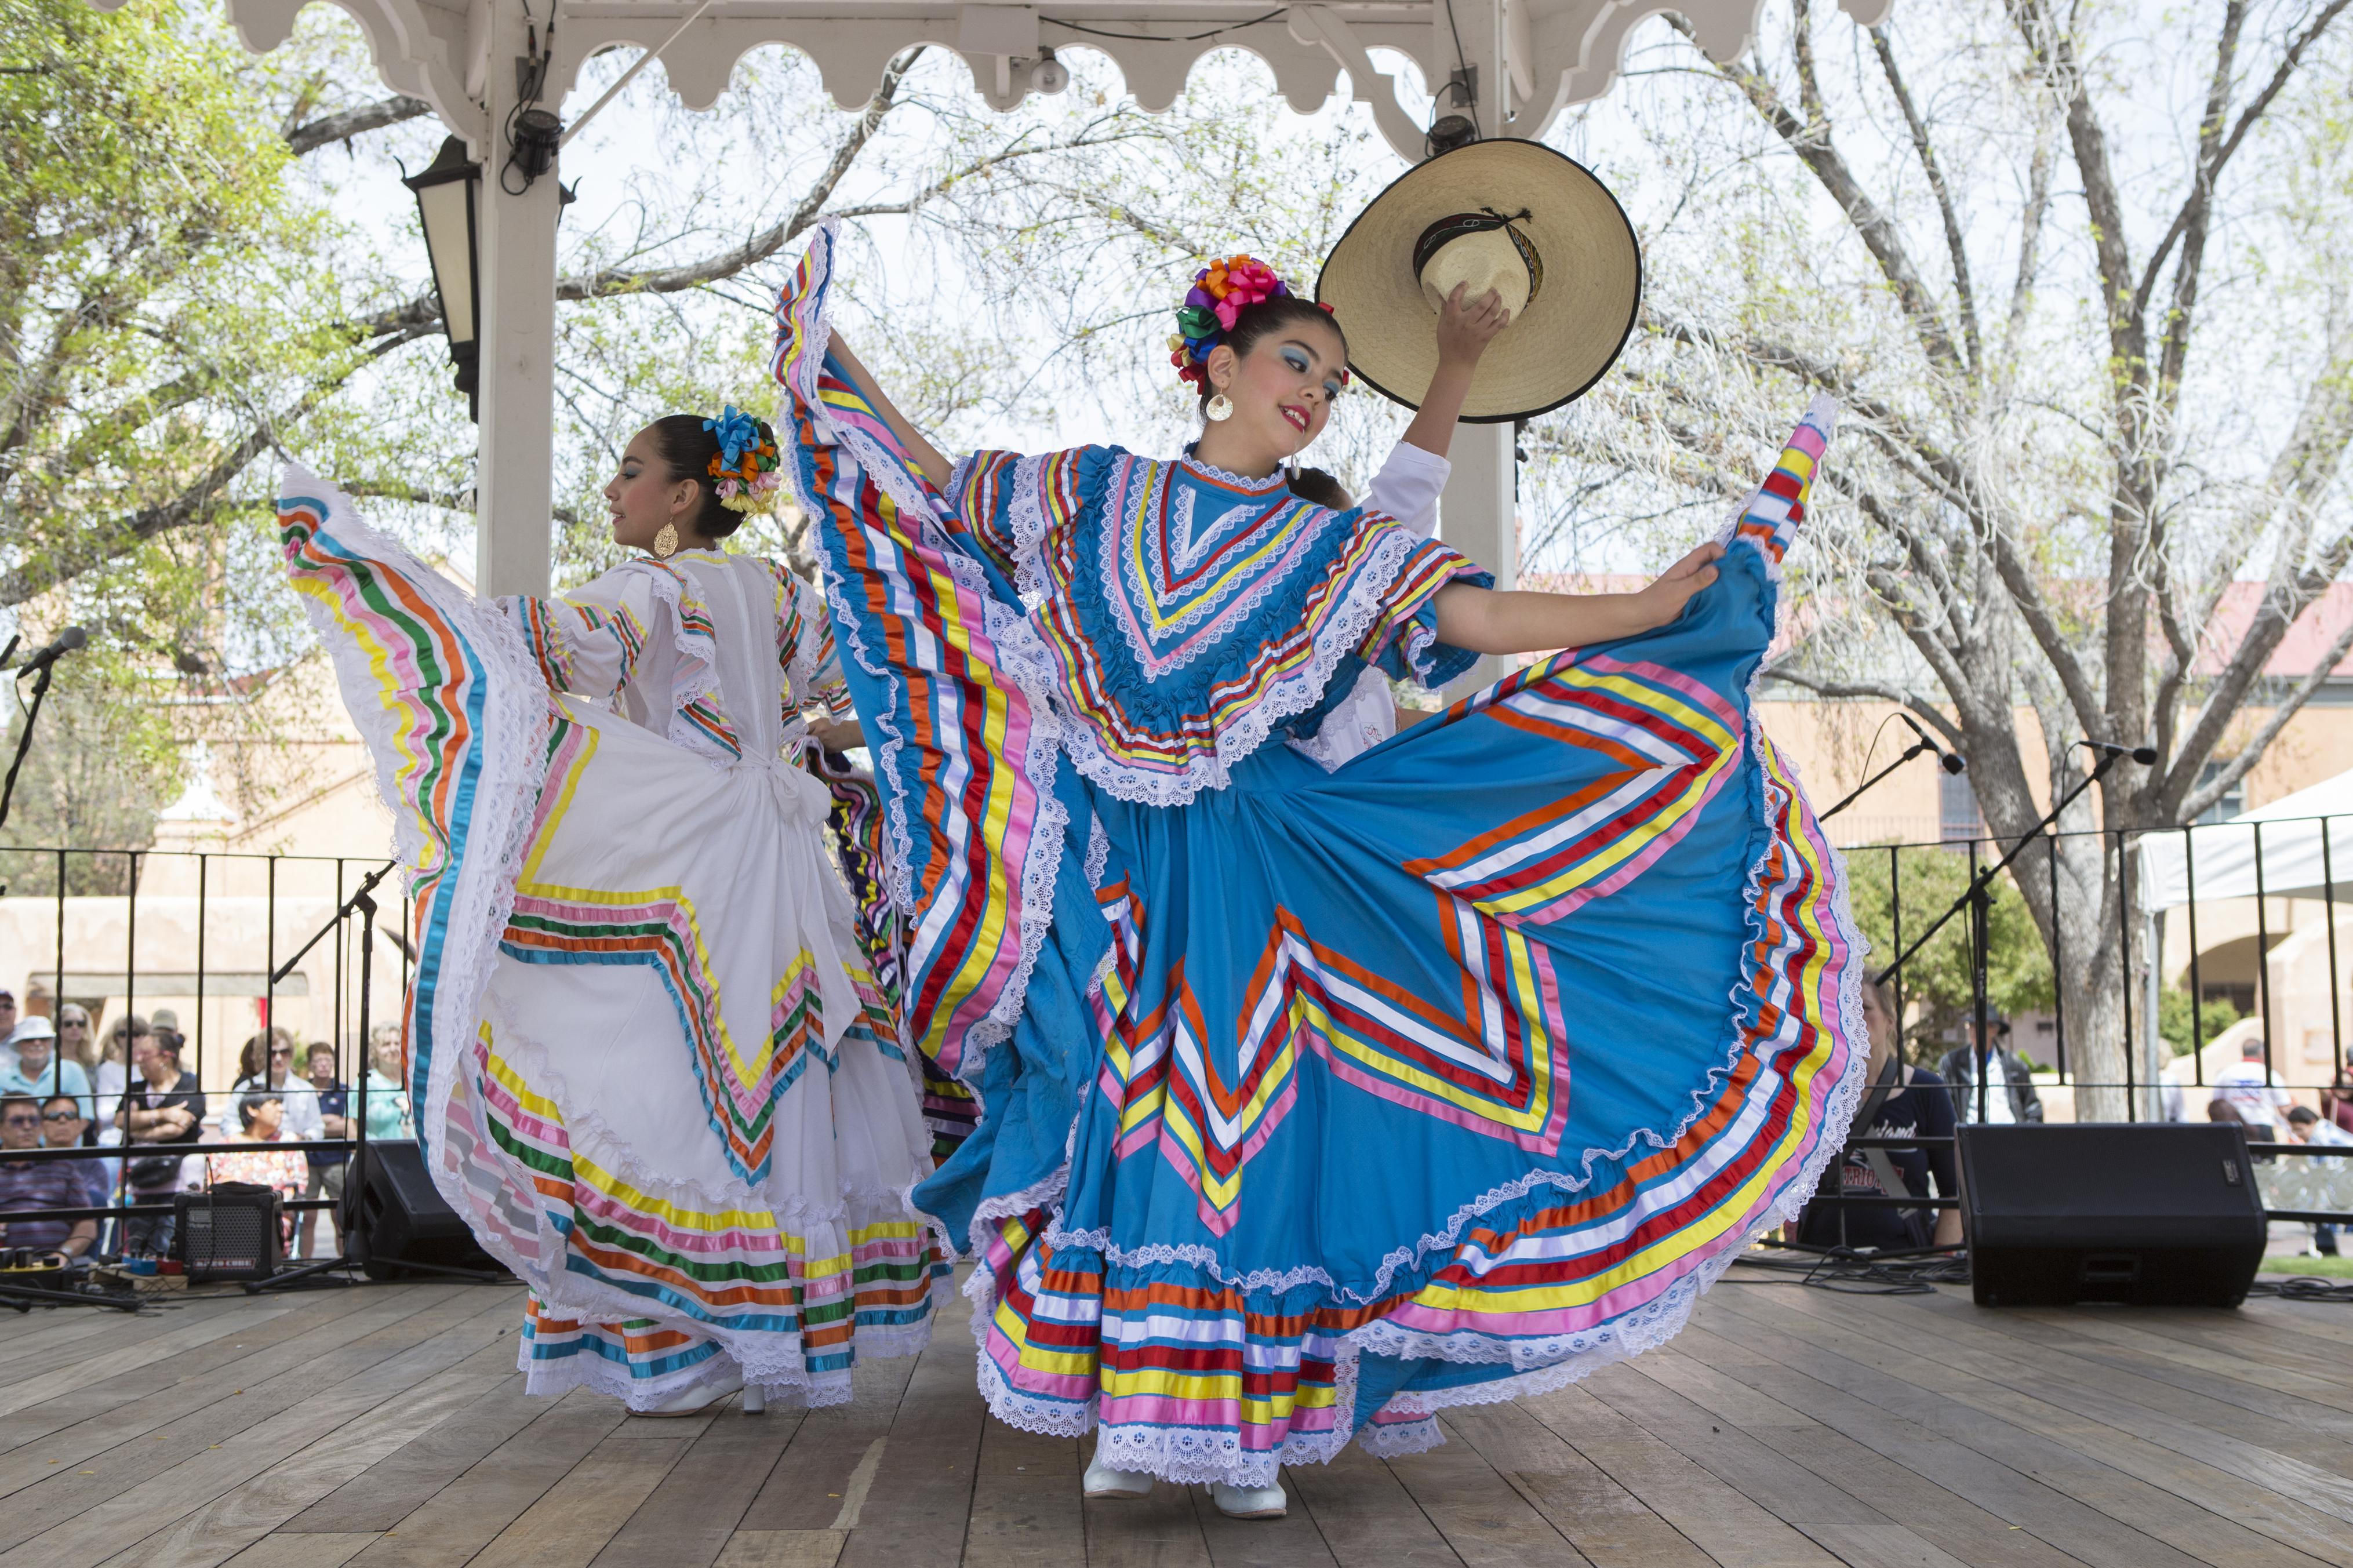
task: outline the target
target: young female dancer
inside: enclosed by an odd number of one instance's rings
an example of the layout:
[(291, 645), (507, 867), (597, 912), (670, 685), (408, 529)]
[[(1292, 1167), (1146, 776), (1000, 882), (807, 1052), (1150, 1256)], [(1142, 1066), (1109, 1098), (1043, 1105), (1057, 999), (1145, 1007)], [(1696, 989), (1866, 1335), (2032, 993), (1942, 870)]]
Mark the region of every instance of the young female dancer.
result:
[(829, 630), (813, 588), (768, 561), (723, 552), (720, 541), (777, 493), (779, 452), (768, 427), (730, 408), (718, 421), (672, 415), (636, 434), (606, 490), (616, 542), (648, 552), (565, 596), (476, 601), (357, 520), (345, 499), (299, 468), (289, 471), (280, 509), (287, 569), (332, 658), (346, 702), (375, 756), (412, 893), (418, 958), (406, 1017), (418, 1138), (438, 1186), (489, 1249), (532, 1287), (519, 1361), (535, 1394), (595, 1386), (646, 1415), (689, 1414), (743, 1386), (748, 1409), (768, 1392), (818, 1405), (846, 1401), (856, 1356), (911, 1353), (925, 1343), (943, 1264), (904, 1195), (932, 1163), (898, 1024), (860, 947), (853, 906), (824, 838), (831, 795), (802, 765), (808, 709), (839, 694)]
[[(1204, 434), (1191, 456), (1164, 462), (1106, 447), (1031, 457), (980, 452), (950, 468), (830, 336), (831, 234), (820, 234), (780, 301), (776, 363), (798, 491), (817, 520), (844, 672), (878, 762), (896, 893), (911, 913), (905, 992), (915, 1041), (978, 1093), (979, 1125), (915, 1199), (972, 1245), (981, 1390), (1000, 1418), (1035, 1431), (1100, 1434), (1090, 1491), (1134, 1496), (1157, 1479), (1208, 1481), (1229, 1514), (1281, 1513), (1280, 1464), (1330, 1459), (1352, 1436), (1387, 1454), (1438, 1442), (1437, 1409), (1553, 1387), (1667, 1339), (1747, 1239), (1795, 1213), (1839, 1144), (1860, 1090), (1859, 960), (1830, 855), (1789, 773), (1752, 722), (1747, 689), (1773, 631), (1778, 571), (1829, 418), (1813, 412), (1736, 525), (1637, 595), (1496, 593), (1463, 557), (1374, 514), (1318, 509), (1286, 489), (1282, 465), (1319, 433), (1345, 379), (1343, 329), (1245, 257), (1204, 270), (1175, 358), (1203, 392)], [(1568, 647), (1329, 772), (1275, 739), (1311, 732), (1367, 667), (1435, 686), (1490, 653)]]

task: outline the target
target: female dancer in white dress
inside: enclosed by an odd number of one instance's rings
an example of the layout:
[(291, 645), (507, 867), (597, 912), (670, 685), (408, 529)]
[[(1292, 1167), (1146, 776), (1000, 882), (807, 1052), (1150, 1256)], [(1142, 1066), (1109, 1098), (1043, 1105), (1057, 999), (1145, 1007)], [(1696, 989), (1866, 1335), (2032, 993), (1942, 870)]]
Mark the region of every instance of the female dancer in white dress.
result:
[(280, 503), (288, 571), (332, 655), (345, 699), (375, 755), (411, 885), (418, 961), (406, 1016), (419, 1139), (437, 1184), (487, 1247), (532, 1288), (519, 1361), (535, 1394), (590, 1385), (648, 1415), (687, 1414), (744, 1386), (748, 1408), (776, 1393), (815, 1405), (846, 1401), (857, 1355), (913, 1353), (925, 1342), (944, 1266), (903, 1195), (932, 1162), (899, 1025), (859, 945), (854, 909), (825, 837), (831, 795), (802, 765), (813, 720), (840, 689), (827, 618), (813, 587), (769, 561), (723, 552), (718, 542), (776, 492), (773, 433), (731, 408), (718, 421), (675, 415), (637, 434), (607, 492), (617, 542), (649, 552), (570, 595), (477, 601), (354, 518), (345, 499), (297, 468)]

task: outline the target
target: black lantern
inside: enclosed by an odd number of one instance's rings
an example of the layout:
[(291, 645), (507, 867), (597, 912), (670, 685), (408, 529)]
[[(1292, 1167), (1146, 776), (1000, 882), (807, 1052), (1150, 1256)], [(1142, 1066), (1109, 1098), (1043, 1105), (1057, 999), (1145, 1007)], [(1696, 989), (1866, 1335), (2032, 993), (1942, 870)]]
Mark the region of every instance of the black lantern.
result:
[(469, 396), (470, 416), (477, 417), (479, 304), (477, 211), (481, 166), (468, 157), (463, 137), (447, 137), (431, 166), (402, 181), (416, 195), (456, 376), (455, 386)]

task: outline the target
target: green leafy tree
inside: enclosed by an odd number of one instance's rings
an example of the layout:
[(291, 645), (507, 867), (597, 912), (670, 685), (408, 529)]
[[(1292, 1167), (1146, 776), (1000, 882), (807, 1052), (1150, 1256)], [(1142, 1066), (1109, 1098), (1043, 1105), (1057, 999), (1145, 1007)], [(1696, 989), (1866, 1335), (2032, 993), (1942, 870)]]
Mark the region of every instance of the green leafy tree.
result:
[(2175, 987), (2163, 991), (2159, 996), (2158, 1032), (2176, 1057), (2189, 1055), (2201, 1043), (2209, 1044), (2244, 1016), (2225, 1000), (2209, 999), (2193, 1011), (2190, 995), (2186, 988)]
[[(1870, 962), (1873, 974), (1885, 968), (1964, 894), (1969, 883), (1969, 861), (1961, 847), (1873, 847), (1849, 849), (1846, 856), (1852, 912), (1873, 949)], [(1968, 914), (1957, 915), (1903, 965), (1899, 978), (1910, 1019), (1906, 1035), (1916, 1053), (1939, 1054), (1945, 1039), (1973, 1016), (1974, 993)], [(2000, 1016), (2048, 1009), (2053, 999), (2052, 973), (2038, 931), (2007, 873), (1993, 884), (1989, 922), (1987, 993), (1990, 1008)], [(1902, 942), (1898, 940), (1899, 889)]]

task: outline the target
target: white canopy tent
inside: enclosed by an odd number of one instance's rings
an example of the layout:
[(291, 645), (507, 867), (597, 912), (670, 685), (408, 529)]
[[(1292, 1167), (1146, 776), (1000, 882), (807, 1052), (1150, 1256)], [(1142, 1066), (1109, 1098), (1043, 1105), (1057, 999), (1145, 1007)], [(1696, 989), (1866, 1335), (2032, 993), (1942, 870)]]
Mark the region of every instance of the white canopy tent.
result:
[(2144, 908), (2154, 914), (2196, 900), (2256, 897), (2353, 900), (2353, 772), (2348, 772), (2223, 822), (2142, 837), (2139, 846)]
[[(564, 117), (581, 63), (612, 46), (659, 50), (667, 80), (689, 108), (713, 104), (743, 56), (763, 45), (789, 44), (812, 58), (837, 104), (853, 108), (870, 100), (890, 58), (919, 42), (955, 51), (989, 104), (1008, 110), (1055, 75), (1037, 69), (1050, 49), (1084, 47), (1108, 55), (1145, 108), (1166, 108), (1202, 53), (1240, 47), (1266, 60), (1285, 100), (1303, 112), (1322, 105), (1344, 69), (1390, 146), (1409, 160), (1423, 157), (1425, 128), (1406, 113), (1366, 51), (1389, 48), (1415, 60), (1426, 83), (1446, 83), (1460, 67), (1472, 72), (1471, 113), (1482, 136), (1539, 138), (1566, 107), (1601, 96), (1614, 80), (1626, 35), (1646, 18), (1670, 10), (1686, 18), (1710, 56), (1727, 59), (1747, 45), (1762, 0), (1355, 0), (1267, 6), (1251, 0), (1077, 0), (1068, 5), (954, 4), (952, 0), (332, 0), (360, 23), (386, 87), (427, 100), (487, 170), (506, 163), (514, 113), (532, 105)], [(486, 593), (544, 593), (549, 585), (558, 169), (513, 194), (485, 178), (475, 219), (479, 348), (478, 583)], [(1516, 580), (1513, 431), (1509, 426), (1472, 426), (1459, 432), (1440, 518), (1445, 537), (1511, 586)], [(285, 42), (307, 0), (224, 0), (246, 46), (260, 53)], [(531, 100), (517, 77), (533, 39), (550, 47), (540, 98)], [(1877, 22), (1893, 0), (1841, 0), (1858, 21)]]

